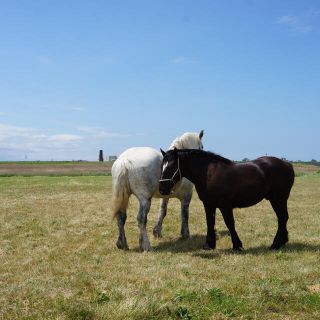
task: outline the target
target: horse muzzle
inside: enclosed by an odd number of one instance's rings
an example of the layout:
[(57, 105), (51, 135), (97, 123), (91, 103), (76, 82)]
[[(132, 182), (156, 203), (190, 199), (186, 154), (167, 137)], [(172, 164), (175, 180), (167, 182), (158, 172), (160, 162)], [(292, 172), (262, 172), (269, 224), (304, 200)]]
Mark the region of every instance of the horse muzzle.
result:
[(166, 195), (170, 195), (171, 191), (173, 186), (171, 185), (170, 181), (160, 181), (159, 186), (159, 190), (160, 194), (165, 196)]

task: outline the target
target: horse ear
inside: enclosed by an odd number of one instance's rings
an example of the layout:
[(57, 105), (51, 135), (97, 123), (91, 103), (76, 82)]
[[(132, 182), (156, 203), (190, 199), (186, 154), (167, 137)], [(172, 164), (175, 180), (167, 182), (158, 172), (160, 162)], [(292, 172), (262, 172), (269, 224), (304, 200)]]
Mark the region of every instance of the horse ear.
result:
[(204, 130), (201, 130), (200, 134), (199, 132), (199, 139), (201, 140), (204, 134)]
[(166, 153), (167, 152), (163, 151), (160, 147), (161, 154), (162, 152), (163, 157), (165, 157)]

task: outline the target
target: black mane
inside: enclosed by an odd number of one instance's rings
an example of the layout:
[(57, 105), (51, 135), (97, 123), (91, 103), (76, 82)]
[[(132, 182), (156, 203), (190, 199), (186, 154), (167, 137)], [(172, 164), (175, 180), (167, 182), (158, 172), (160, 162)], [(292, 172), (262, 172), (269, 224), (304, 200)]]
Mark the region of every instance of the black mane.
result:
[(192, 155), (197, 155), (209, 160), (213, 162), (222, 162), (226, 164), (233, 164), (233, 161), (214, 153), (213, 152), (196, 149), (179, 149), (178, 152), (180, 158), (180, 156), (182, 157)]

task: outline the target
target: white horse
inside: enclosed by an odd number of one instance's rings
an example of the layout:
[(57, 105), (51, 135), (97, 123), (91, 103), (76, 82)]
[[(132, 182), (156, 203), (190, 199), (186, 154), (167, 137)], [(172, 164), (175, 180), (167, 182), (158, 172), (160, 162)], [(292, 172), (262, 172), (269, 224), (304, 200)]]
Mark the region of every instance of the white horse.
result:
[[(159, 193), (158, 186), (161, 173), (161, 168), (163, 156), (160, 152), (152, 148), (146, 147), (135, 147), (124, 151), (114, 163), (112, 167), (112, 206), (114, 217), (116, 217), (119, 230), (119, 237), (116, 244), (119, 249), (127, 250), (128, 248), (124, 227), (127, 216), (127, 210), (129, 198), (131, 194), (135, 195), (139, 202), (139, 211), (137, 217), (140, 232), (139, 239), (139, 246), (142, 251), (149, 251), (151, 247), (146, 231), (147, 217), (151, 204), (152, 197), (161, 198), (158, 220), (153, 230), (154, 237), (162, 237), (162, 224), (163, 220), (166, 215), (169, 198), (175, 197), (181, 201), (181, 235), (184, 239), (190, 236), (188, 224), (189, 214), (189, 206), (192, 196), (193, 184), (188, 180), (184, 178), (173, 188), (173, 193), (168, 196), (163, 196)], [(203, 136), (203, 130), (199, 133), (185, 133), (173, 141), (169, 149), (177, 148), (180, 149), (204, 149), (201, 140)]]

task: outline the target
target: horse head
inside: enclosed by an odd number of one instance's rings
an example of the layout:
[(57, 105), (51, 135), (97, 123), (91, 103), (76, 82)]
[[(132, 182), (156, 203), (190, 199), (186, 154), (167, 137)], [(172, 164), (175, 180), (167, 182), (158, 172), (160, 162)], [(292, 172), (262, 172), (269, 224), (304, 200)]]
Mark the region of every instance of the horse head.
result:
[(161, 179), (159, 181), (159, 192), (163, 195), (169, 195), (175, 184), (179, 182), (182, 178), (178, 154), (178, 150), (175, 148), (172, 150), (168, 150), (170, 151), (165, 152), (161, 149), (160, 149), (163, 156), (163, 162)]

